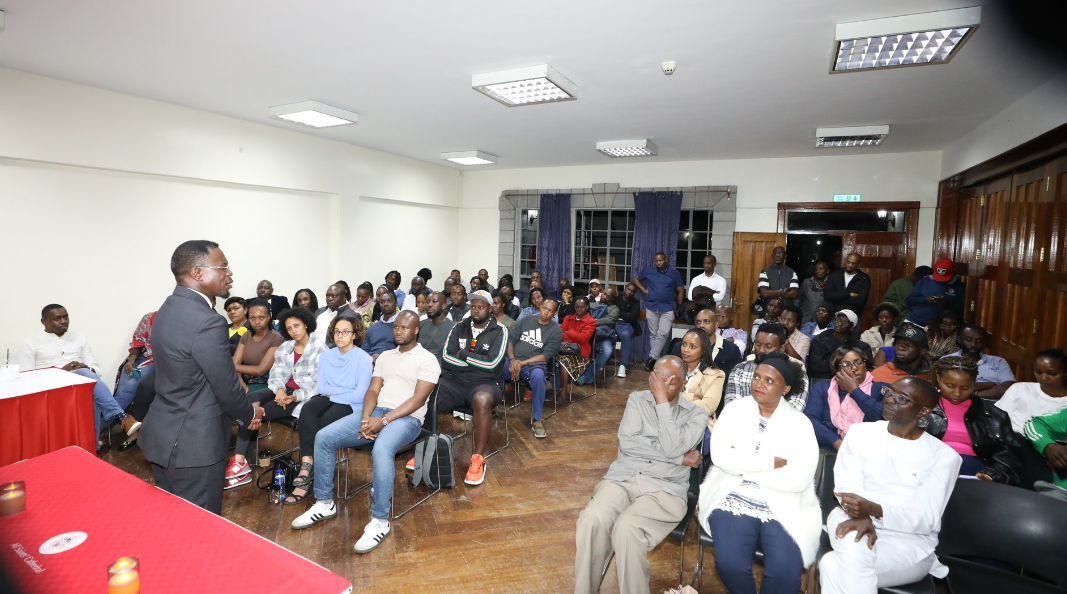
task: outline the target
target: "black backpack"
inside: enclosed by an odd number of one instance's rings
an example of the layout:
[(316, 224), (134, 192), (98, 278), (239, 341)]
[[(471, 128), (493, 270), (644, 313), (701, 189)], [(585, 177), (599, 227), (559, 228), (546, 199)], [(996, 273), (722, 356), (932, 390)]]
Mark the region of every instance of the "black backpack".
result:
[(409, 489), (413, 489), (421, 484), (435, 490), (442, 487), (451, 489), (455, 487), (453, 447), (453, 440), (451, 436), (444, 434), (439, 434), (417, 444), (414, 452), (415, 466), (414, 473), (409, 479)]

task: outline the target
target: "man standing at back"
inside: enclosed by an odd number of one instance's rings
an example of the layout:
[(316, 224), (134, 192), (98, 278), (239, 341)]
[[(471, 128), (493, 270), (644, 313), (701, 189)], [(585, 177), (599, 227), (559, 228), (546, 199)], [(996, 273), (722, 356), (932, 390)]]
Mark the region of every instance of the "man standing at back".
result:
[(869, 297), (871, 285), (870, 277), (859, 268), (861, 261), (861, 256), (855, 252), (850, 252), (844, 260), (844, 267), (829, 274), (823, 295), (825, 300), (834, 306), (835, 311), (848, 309), (856, 313), (861, 319)]
[(759, 295), (764, 301), (778, 296), (783, 299), (785, 305), (795, 304), (795, 300), (799, 295), (799, 280), (795, 271), (786, 265), (786, 249), (781, 246), (776, 246), (772, 252), (772, 264), (760, 272), (757, 289)]
[(226, 258), (216, 243), (204, 240), (190, 240), (178, 246), (171, 258), (171, 267), (177, 286), (158, 311), (153, 328), (156, 397), (142, 425), (139, 443), (147, 461), (151, 462), (157, 486), (216, 514), (220, 514), (231, 425), (235, 421), (239, 426), (257, 429), (265, 411), (256, 404), (250, 404), (239, 381), (229, 351), (225, 319), (212, 308), (215, 298), (228, 298), (233, 279)]
[(678, 270), (668, 265), (667, 257), (664, 252), (657, 252), (654, 257), (654, 267), (650, 267), (633, 276), (632, 283), (647, 296), (645, 301), (646, 321), (650, 335), (650, 345), (649, 358), (646, 363), (646, 370), (651, 372), (670, 335), (674, 318), (674, 304), (683, 302), (685, 295), (685, 284)]

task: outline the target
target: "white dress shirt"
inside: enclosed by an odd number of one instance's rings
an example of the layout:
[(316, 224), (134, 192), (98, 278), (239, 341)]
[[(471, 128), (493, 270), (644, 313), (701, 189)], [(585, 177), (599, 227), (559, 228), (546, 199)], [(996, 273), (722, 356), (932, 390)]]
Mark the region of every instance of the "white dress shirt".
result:
[(71, 362), (78, 361), (92, 369), (95, 374), (100, 375), (100, 368), (85, 338), (77, 332), (68, 330), (62, 337), (42, 330), (27, 338), (20, 350), (18, 359), (21, 370), (31, 370), (50, 367), (61, 368)]
[(708, 287), (715, 292), (713, 296), (717, 304), (721, 302), (727, 297), (727, 284), (725, 278), (718, 274), (713, 272), (711, 276), (702, 273), (694, 277), (691, 282), (688, 292), (688, 299), (692, 300), (694, 288), (698, 286)]

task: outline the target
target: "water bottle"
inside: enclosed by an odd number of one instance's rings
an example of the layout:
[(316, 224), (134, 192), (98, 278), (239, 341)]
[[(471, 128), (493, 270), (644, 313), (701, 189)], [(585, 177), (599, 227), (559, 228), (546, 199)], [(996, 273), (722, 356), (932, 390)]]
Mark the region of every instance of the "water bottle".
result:
[(283, 468), (279, 467), (275, 472), (274, 484), (277, 486), (277, 503), (280, 504), (286, 496), (285, 489), (285, 472)]

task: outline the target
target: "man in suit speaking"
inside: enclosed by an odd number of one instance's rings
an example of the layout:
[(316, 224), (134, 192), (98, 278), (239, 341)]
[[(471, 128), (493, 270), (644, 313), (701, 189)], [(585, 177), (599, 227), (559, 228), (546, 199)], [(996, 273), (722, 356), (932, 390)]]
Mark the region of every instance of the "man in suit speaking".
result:
[(170, 264), (177, 286), (158, 311), (153, 328), (153, 350), (155, 358), (155, 387), (157, 395), (141, 427), (140, 446), (146, 458), (153, 466), (156, 486), (220, 515), (226, 462), (232, 423), (257, 429), (265, 412), (260, 406), (249, 402), (236, 374), (227, 339), (227, 321), (213, 309), (216, 297), (228, 298), (233, 279), (226, 258), (216, 243), (204, 240), (191, 240), (183, 243), (174, 251)]

